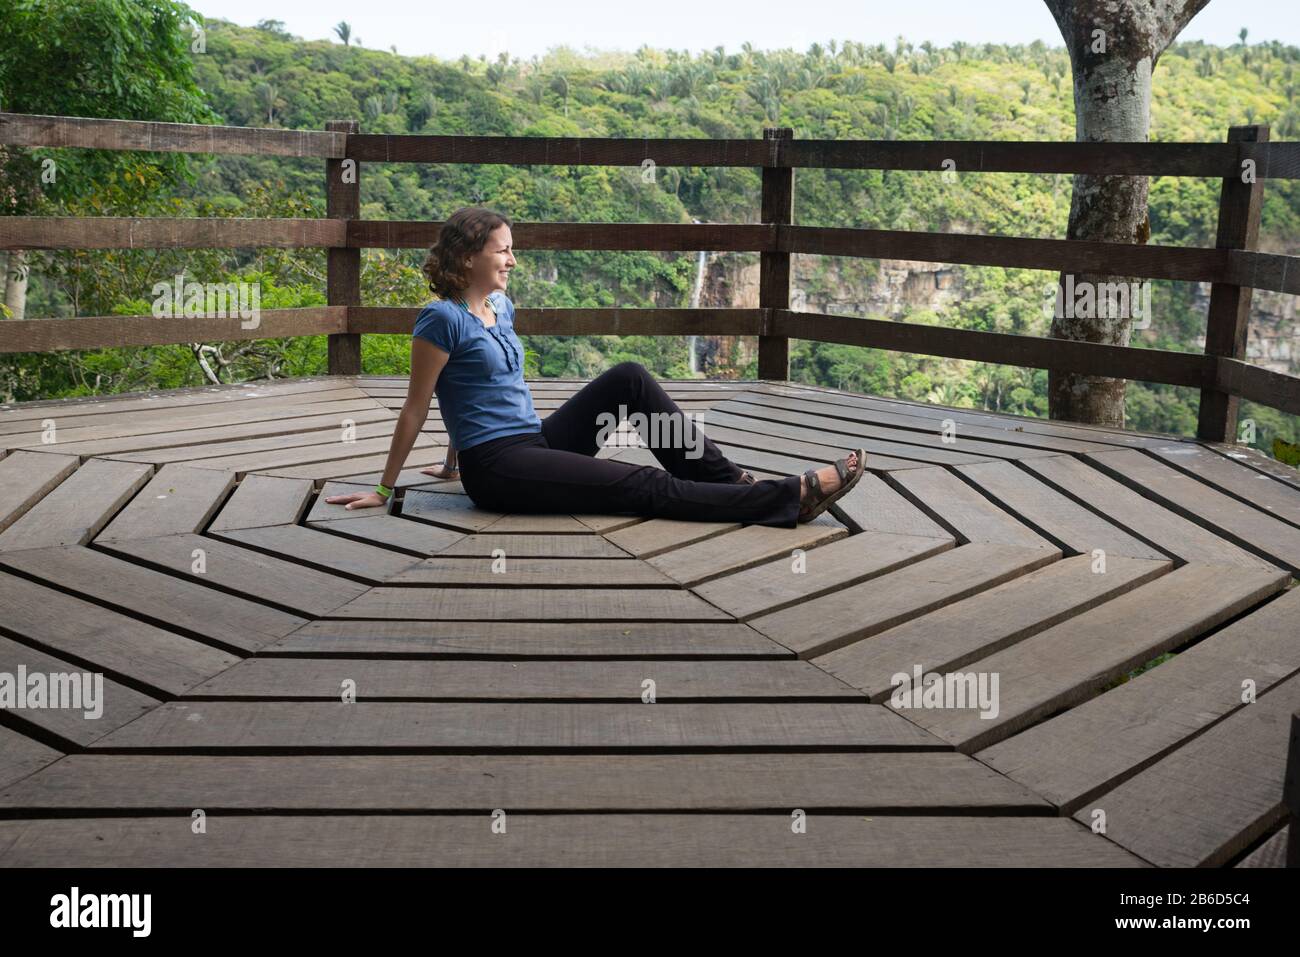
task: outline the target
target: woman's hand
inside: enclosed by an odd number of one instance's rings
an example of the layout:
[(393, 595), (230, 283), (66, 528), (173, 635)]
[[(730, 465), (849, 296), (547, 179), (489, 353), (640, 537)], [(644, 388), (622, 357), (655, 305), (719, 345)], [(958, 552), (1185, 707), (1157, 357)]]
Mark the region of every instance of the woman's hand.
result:
[(345, 504), (347, 509), (383, 506), (388, 503), (388, 498), (380, 495), (374, 491), (369, 492), (347, 493), (330, 496), (325, 499), (328, 504)]
[(422, 475), (424, 474), (443, 479), (454, 479), (459, 478), (460, 471), (457, 465), (454, 463), (449, 464), (444, 461), (428, 468), (420, 470)]

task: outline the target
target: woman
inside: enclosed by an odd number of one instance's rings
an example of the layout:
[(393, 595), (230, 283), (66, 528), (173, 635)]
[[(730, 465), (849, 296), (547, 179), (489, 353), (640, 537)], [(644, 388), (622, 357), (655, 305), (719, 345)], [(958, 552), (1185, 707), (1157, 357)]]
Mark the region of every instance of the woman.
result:
[[(865, 452), (859, 449), (831, 466), (780, 479), (758, 481), (726, 458), (693, 424), (640, 363), (619, 363), (586, 385), (543, 421), (537, 416), (522, 372), (523, 349), (513, 330), (514, 307), (504, 293), (514, 265), (510, 219), (479, 206), (457, 210), (444, 224), (423, 268), (437, 299), (422, 309), (413, 331), (409, 391), (398, 420), (383, 476), (374, 491), (329, 496), (325, 501), (351, 509), (386, 505), (407, 457), (428, 416), (431, 396), (436, 392), (450, 442), (445, 462), (422, 472), (442, 479), (460, 478), (465, 492), (477, 506), (491, 511), (590, 514), (634, 513), (647, 516), (792, 527), (814, 519), (857, 482), (865, 470)], [(647, 442), (663, 469), (595, 457), (612, 418), (617, 421), (620, 412), (641, 412), (648, 421), (672, 423), (673, 442)]]

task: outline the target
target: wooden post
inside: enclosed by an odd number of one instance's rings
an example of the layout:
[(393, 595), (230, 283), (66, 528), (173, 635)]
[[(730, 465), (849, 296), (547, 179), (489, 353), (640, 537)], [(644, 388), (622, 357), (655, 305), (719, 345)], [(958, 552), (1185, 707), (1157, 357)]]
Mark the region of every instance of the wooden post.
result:
[[(1245, 182), (1245, 169), (1240, 164), (1235, 176), (1222, 180), (1216, 247), (1222, 249), (1256, 249), (1259, 229), (1263, 182), (1258, 170), (1252, 170), (1251, 182)], [(1207, 355), (1244, 359), (1252, 295), (1252, 288), (1216, 282), (1212, 286), (1208, 313), (1205, 351)], [(1216, 389), (1202, 387), (1200, 399), (1197, 436), (1206, 441), (1235, 443), (1237, 436), (1239, 398)], [(1263, 143), (1269, 141), (1269, 127), (1264, 125), (1230, 127), (1227, 139), (1228, 143)]]
[[(769, 141), (770, 153), (775, 165), (762, 167), (762, 182), (761, 222), (789, 226), (793, 221), (793, 168), (787, 165), (788, 157), (785, 147), (793, 138), (793, 128), (764, 128), (764, 140)], [(783, 251), (761, 252), (759, 307), (766, 317), (772, 309), (790, 309), (790, 253)], [(781, 336), (759, 335), (758, 378), (768, 380), (787, 380), (789, 376), (789, 339)]]
[[(349, 220), (360, 217), (360, 163), (347, 158), (326, 160), (327, 217)], [(333, 247), (328, 250), (327, 271), (327, 301), (329, 305), (360, 306), (360, 248)], [(328, 335), (328, 373), (332, 375), (357, 375), (361, 373), (361, 336), (355, 332)], [(326, 126), (327, 131), (354, 134), (359, 131), (358, 121), (329, 121)]]

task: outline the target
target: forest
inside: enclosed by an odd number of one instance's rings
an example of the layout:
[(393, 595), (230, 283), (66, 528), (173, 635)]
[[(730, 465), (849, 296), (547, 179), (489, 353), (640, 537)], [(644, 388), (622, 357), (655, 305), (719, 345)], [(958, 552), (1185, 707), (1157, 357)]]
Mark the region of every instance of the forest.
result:
[[(122, 87), (111, 102), (117, 117), (322, 131), (329, 120), (357, 119), (363, 132), (536, 136), (760, 138), (764, 127), (792, 126), (796, 137), (820, 139), (1073, 140), (1074, 116), (1069, 56), (1060, 45), (981, 45), (831, 40), (803, 51), (639, 49), (632, 53), (581, 53), (558, 47), (543, 57), (408, 57), (364, 47), (344, 23), (330, 41), (303, 41), (272, 20), (250, 27), (200, 18), (182, 4), (165, 3), (170, 12), (149, 55), (158, 75), (137, 71), (139, 37), (129, 23), (97, 25), (96, 48), (110, 51), (92, 70), (100, 83)], [(488, 205), (517, 221), (753, 223), (759, 219), (760, 170), (747, 168), (660, 168), (648, 183), (639, 168), (362, 164), (362, 216), (367, 219), (440, 220), (461, 205)], [(0, 152), (0, 199), (9, 215), (312, 217), (325, 215), (321, 162), (274, 157), (214, 157), (12, 148)], [(794, 207), (796, 224), (1063, 237), (1069, 213), (1072, 178), (1062, 175), (827, 170), (797, 170)], [(179, 274), (204, 282), (256, 282), (263, 309), (324, 304), (325, 252), (265, 249), (26, 252), (25, 318), (149, 314), (152, 287)], [(300, 338), (0, 356), (0, 402), (97, 394), (324, 373), (325, 337)], [(1300, 47), (1251, 42), (1244, 32), (1233, 44), (1177, 43), (1161, 56), (1153, 76), (1152, 141), (1221, 142), (1232, 124), (1270, 123), (1274, 141), (1300, 136)], [(796, 308), (977, 330), (1045, 336), (1044, 289), (1057, 276), (1041, 271), (955, 266), (946, 269), (949, 295), (894, 295), (876, 260), (799, 256), (793, 265)], [(508, 294), (519, 307), (645, 307), (737, 305), (758, 255), (520, 250)], [(791, 380), (892, 397), (1034, 416), (1047, 415), (1047, 372), (795, 339), (791, 344)], [(590, 377), (618, 361), (635, 358), (659, 377), (751, 378), (757, 373), (754, 342), (727, 339), (693, 344), (681, 337), (524, 337), (527, 376)], [(15, 69), (74, 54), (66, 37), (87, 26), (16, 0), (0, 0), (0, 108), (14, 112), (96, 115), (81, 83), (41, 82)], [(1151, 244), (1214, 246), (1220, 182), (1159, 176), (1150, 185)], [(1150, 327), (1134, 332), (1133, 345), (1202, 352), (1208, 287), (1184, 282), (1153, 282)], [(432, 298), (419, 271), (420, 250), (367, 250), (363, 258), (363, 303), (414, 307)], [(1127, 387), (1127, 427), (1193, 436), (1198, 393), (1188, 388), (1133, 382)], [(1300, 374), (1300, 360), (1287, 351), (1300, 335), (1292, 297), (1256, 292), (1251, 341), (1278, 370)], [(1294, 180), (1267, 181), (1259, 249), (1295, 255), (1300, 249), (1300, 189)], [(1272, 455), (1274, 439), (1300, 440), (1298, 418), (1243, 402), (1250, 443)], [(366, 374), (405, 374), (410, 368), (407, 336), (367, 335), (362, 342)], [(31, 188), (45, 159), (54, 159), (60, 182)], [(127, 11), (128, 0), (99, 5)]]

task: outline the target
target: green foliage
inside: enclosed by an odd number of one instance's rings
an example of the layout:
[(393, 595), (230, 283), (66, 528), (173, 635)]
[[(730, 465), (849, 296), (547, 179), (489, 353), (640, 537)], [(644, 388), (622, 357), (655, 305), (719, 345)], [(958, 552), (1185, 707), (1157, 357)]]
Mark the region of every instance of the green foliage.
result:
[[(189, 54), (182, 5), (154, 0), (0, 0), (0, 11), (21, 13), (23, 42), (54, 50), (32, 23), (36, 7), (96, 25), (79, 41), (126, 52), (146, 40), (170, 62), (182, 52), (211, 112), (224, 124), (322, 130), (329, 119), (358, 119), (365, 132), (485, 135), (756, 138), (766, 125), (792, 126), (800, 137), (833, 139), (1070, 140), (1075, 135), (1069, 57), (1059, 45), (826, 44), (808, 50), (658, 51), (582, 55), (561, 47), (542, 57), (444, 61), (367, 49), (341, 28), (337, 40), (302, 42), (268, 19), (253, 29), (207, 20), (205, 54)], [(366, 163), (361, 177), (364, 218), (435, 221), (470, 202), (497, 207), (519, 221), (745, 223), (756, 221), (761, 180), (758, 169), (657, 166), (649, 178), (637, 167)], [(1063, 237), (1071, 199), (1070, 176), (956, 172), (955, 181), (934, 172), (802, 169), (795, 176), (799, 224)], [(1221, 48), (1181, 42), (1163, 54), (1153, 82), (1153, 141), (1221, 141), (1229, 126), (1249, 121), (1274, 124), (1274, 139), (1300, 136), (1295, 48), (1273, 43)], [(282, 302), (323, 301), (324, 257), (319, 251), (72, 252), (42, 257), (33, 273), (29, 315), (109, 314), (137, 308), (152, 282), (184, 268), (197, 279), (257, 275)], [(220, 157), (200, 162), (194, 183), (179, 182), (161, 161), (98, 178), (89, 193), (60, 200), (73, 215), (323, 216), (320, 161), (279, 157)], [(919, 401), (1037, 416), (1046, 415), (1046, 372), (796, 339), (791, 345), (791, 379)], [(833, 303), (858, 302), (885, 283), (874, 260), (796, 256), (796, 281), (813, 309), (1040, 337), (1048, 330), (1043, 293), (1054, 272), (959, 266), (950, 272), (960, 293), (938, 306), (925, 300), (887, 317)], [(686, 306), (698, 276), (696, 253), (521, 250), (508, 294), (523, 307)], [(131, 355), (153, 355), (169, 381), (200, 377), (188, 347), (130, 350), (87, 371), (81, 354), (0, 360), (0, 395), (55, 396), (65, 388), (110, 391), (146, 381)], [(689, 376), (687, 341), (678, 337), (523, 336), (528, 375), (587, 377), (622, 359), (637, 359), (659, 376)], [(1217, 181), (1163, 177), (1150, 181), (1152, 244), (1214, 246), (1219, 186)], [(1204, 329), (1205, 295), (1190, 283), (1156, 283), (1153, 327), (1134, 334), (1134, 345), (1193, 352)], [(363, 301), (368, 305), (416, 306), (430, 297), (418, 269), (422, 250), (369, 250), (363, 257)], [(1197, 393), (1187, 388), (1129, 383), (1128, 425), (1184, 435), (1195, 431)], [(314, 337), (239, 354), (243, 344), (222, 344), (228, 377), (325, 371), (324, 338)], [(29, 111), (125, 116), (206, 121), (200, 103), (134, 87), (139, 71), (120, 71), (133, 96), (160, 96), (104, 112), (63, 99), (34, 102)], [(1269, 179), (1265, 189), (1261, 247), (1294, 252), (1300, 245), (1300, 184)], [(710, 336), (708, 375), (736, 378), (755, 375), (753, 341)], [(400, 374), (409, 368), (409, 338), (366, 335), (362, 357), (367, 373)], [(1296, 418), (1243, 403), (1242, 414), (1254, 420), (1259, 448), (1300, 440)], [(712, 281), (731, 289), (750, 279), (756, 254), (723, 254), (711, 259)], [(0, 96), (10, 103), (9, 76), (37, 61), (20, 45), (6, 67), (0, 41)], [(133, 38), (117, 36), (115, 24), (156, 12), (164, 20)], [(0, 38), (19, 35), (4, 17)], [(35, 96), (40, 76), (20, 79)]]

